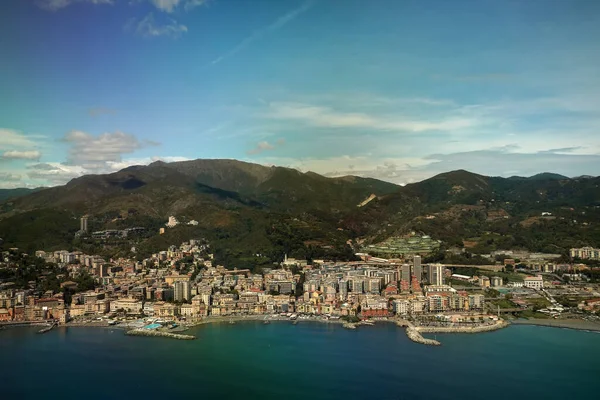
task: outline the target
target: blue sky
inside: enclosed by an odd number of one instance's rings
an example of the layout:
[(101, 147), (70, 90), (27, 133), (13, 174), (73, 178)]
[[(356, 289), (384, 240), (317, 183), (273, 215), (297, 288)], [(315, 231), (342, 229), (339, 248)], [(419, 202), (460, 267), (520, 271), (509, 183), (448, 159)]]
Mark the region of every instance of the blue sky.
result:
[(134, 164), (200, 158), (228, 158), (293, 167), (333, 176), (350, 174), (373, 177), (402, 184), (417, 181), (445, 171), (461, 168), (488, 175), (531, 175), (545, 170), (569, 175), (598, 174), (600, 164), (600, 2), (594, 0), (422, 0), (7, 0), (0, 2), (0, 94), (0, 188), (62, 184), (81, 174), (110, 172)]

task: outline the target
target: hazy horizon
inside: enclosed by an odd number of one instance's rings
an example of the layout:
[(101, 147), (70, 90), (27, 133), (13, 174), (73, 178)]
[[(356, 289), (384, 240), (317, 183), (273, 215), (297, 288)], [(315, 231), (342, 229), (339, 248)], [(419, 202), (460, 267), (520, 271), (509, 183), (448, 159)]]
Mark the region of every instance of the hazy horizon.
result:
[(530, 176), (547, 171), (567, 176), (596, 175), (600, 167), (600, 46), (600, 3), (592, 0), (558, 1), (449, 1), (270, 0), (9, 0), (0, 3), (0, 32), (5, 39), (1, 44), (0, 83), (7, 100), (0, 113), (0, 188), (56, 186), (84, 174), (111, 173), (131, 165), (202, 158), (225, 158), (313, 171), (327, 176), (358, 175), (401, 184), (420, 181), (440, 173), (461, 169), (488, 176)]

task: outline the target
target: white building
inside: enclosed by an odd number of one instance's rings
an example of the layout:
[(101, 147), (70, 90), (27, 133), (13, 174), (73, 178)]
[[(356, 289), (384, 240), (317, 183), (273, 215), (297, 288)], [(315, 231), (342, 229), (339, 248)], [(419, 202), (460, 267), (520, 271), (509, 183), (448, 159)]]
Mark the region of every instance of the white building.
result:
[(439, 286), (443, 285), (444, 281), (444, 269), (443, 265), (439, 264), (430, 264), (428, 267), (428, 283), (431, 285), (435, 285)]
[(166, 226), (170, 228), (174, 227), (179, 224), (179, 221), (174, 216), (170, 216), (168, 222), (167, 221)]
[(410, 302), (407, 300), (395, 300), (392, 302), (394, 311), (397, 315), (405, 315), (409, 313), (410, 309)]
[(525, 277), (524, 280), (524, 286), (530, 288), (536, 289), (538, 290), (543, 288), (543, 280), (542, 276), (537, 276), (533, 277)]

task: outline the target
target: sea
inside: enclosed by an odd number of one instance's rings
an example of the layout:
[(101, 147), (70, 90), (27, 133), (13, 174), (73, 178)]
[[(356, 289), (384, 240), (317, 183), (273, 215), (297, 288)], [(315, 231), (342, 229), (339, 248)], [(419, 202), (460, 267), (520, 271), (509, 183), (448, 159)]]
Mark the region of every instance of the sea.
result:
[(0, 331), (0, 399), (286, 399), (512, 399), (585, 399), (600, 398), (598, 384), (600, 373), (600, 333), (566, 329), (520, 325), (482, 334), (448, 334), (426, 335), (442, 342), (442, 346), (429, 346), (410, 342), (402, 328), (384, 323), (347, 330), (338, 325), (304, 322), (294, 325), (288, 322), (242, 322), (202, 325), (187, 332), (197, 336), (197, 340), (183, 341), (163, 338), (126, 336), (123, 330), (112, 328), (61, 327), (44, 334), (36, 334), (38, 328), (13, 328)]

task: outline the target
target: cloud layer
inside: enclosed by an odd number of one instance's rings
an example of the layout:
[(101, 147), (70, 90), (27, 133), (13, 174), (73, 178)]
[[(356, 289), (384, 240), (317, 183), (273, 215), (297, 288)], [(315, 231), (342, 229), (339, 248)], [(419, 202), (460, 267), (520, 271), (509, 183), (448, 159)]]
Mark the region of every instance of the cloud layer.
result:
[(37, 160), (41, 157), (41, 153), (36, 150), (22, 151), (14, 150), (10, 150), (12, 151), (7, 151), (2, 154), (1, 158), (8, 160), (14, 159), (31, 160)]
[(114, 4), (114, 0), (37, 0), (36, 3), (40, 8), (45, 9), (51, 11), (56, 11), (69, 6), (76, 3), (87, 3), (99, 5), (100, 4), (107, 4), (111, 5)]

